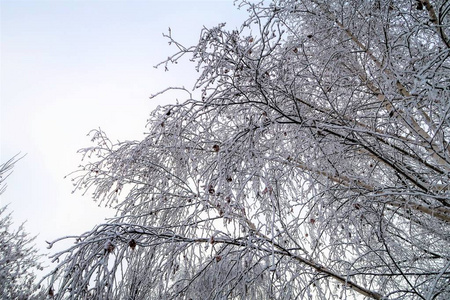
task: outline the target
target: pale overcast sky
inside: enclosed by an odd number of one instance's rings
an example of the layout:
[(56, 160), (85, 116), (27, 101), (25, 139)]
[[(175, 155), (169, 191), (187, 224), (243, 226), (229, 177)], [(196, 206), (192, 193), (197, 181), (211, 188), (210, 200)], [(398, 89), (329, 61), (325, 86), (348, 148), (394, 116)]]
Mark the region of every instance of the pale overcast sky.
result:
[(21, 0), (1, 1), (1, 53), (0, 78), (1, 88), (0, 161), (5, 162), (17, 153), (28, 154), (15, 166), (13, 174), (7, 180), (8, 188), (1, 198), (1, 205), (10, 204), (16, 225), (26, 220), (26, 229), (33, 235), (39, 234), (36, 243), (39, 248), (45, 248), (45, 240), (52, 240), (61, 236), (82, 233), (103, 220), (107, 213), (104, 209), (98, 208), (88, 196), (82, 197), (80, 193), (71, 194), (72, 186), (70, 180), (62, 178), (78, 167), (81, 157), (75, 152), (80, 148), (90, 146), (90, 139), (86, 135), (91, 129), (99, 127), (116, 140), (142, 139), (146, 121), (150, 111), (160, 104), (173, 102), (176, 97), (164, 96), (157, 101), (148, 99), (150, 95), (169, 86), (185, 86), (191, 88), (197, 75), (192, 63), (173, 66), (169, 72), (152, 67), (175, 51), (161, 35), (171, 27), (173, 36), (187, 45), (195, 44), (203, 26), (211, 27), (225, 21), (230, 29), (238, 27), (245, 19), (247, 12), (237, 10), (232, 0), (176, 1), (115, 1), (81, 0), (27, 1)]

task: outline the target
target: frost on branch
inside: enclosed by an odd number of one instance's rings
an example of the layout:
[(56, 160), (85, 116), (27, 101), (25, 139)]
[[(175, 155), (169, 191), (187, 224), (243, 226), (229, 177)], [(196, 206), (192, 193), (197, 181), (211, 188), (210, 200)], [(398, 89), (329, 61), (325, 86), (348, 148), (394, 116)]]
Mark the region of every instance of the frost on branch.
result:
[(305, 298), (445, 299), (450, 297), (450, 200), (449, 41), (449, 4), (444, 1), (421, 1), (423, 10), (411, 1), (280, 1), (258, 3), (242, 1), (237, 4), (249, 10), (249, 17), (239, 30), (228, 30), (224, 24), (202, 31), (199, 43), (191, 48), (176, 45), (179, 52), (161, 64), (166, 65), (188, 55), (196, 63), (200, 74), (194, 91), (184, 103), (160, 108), (152, 112), (148, 126), (149, 134), (141, 141), (112, 143), (101, 130), (92, 132), (96, 146), (82, 150), (87, 162), (74, 175), (76, 187), (91, 193), (95, 199), (117, 209), (117, 217), (78, 237), (73, 247), (55, 255), (59, 265), (52, 278), (56, 298), (137, 299), (297, 299)]
[[(43, 269), (39, 262), (40, 256), (33, 244), (34, 238), (30, 237), (25, 231), (23, 223), (18, 229), (12, 228), (12, 218), (11, 213), (7, 213), (7, 205), (0, 208), (0, 299), (37, 299), (33, 294), (36, 290), (35, 276), (35, 271)], [(22, 158), (15, 156), (5, 163), (0, 164), (0, 195), (4, 192), (6, 188), (5, 179), (12, 173), (12, 169), (15, 163)]]

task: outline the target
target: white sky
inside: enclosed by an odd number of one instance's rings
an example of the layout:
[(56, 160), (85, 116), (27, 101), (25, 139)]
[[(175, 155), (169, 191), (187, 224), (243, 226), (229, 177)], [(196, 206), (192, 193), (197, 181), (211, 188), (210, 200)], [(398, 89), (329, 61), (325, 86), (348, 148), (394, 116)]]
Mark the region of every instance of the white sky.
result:
[(14, 222), (18, 224), (27, 220), (26, 230), (33, 235), (39, 235), (36, 241), (37, 247), (45, 249), (45, 240), (52, 240), (62, 236), (81, 233), (100, 223), (107, 214), (106, 209), (98, 208), (88, 196), (82, 198), (81, 193), (71, 194), (72, 188), (70, 180), (62, 178), (78, 167), (81, 157), (75, 152), (81, 148), (90, 146), (90, 139), (86, 135), (90, 130), (99, 127), (115, 140), (142, 139), (149, 112), (159, 104), (173, 102), (176, 98), (167, 96), (160, 97), (157, 101), (147, 99), (150, 95), (169, 86), (184, 86), (191, 88), (197, 75), (191, 62), (171, 67), (170, 72), (164, 72), (164, 68), (156, 69), (152, 67), (175, 51), (162, 36), (171, 27), (173, 36), (187, 45), (195, 44), (203, 26), (210, 27), (226, 21), (228, 28), (233, 29), (239, 26), (245, 19), (247, 12), (237, 10), (232, 0), (176, 1), (126, 1), (68, 0), (26, 1), (20, 0), (6, 1), (0, 0), (1, 19), (0, 112), (0, 162), (5, 162), (19, 152), (28, 154), (16, 164), (13, 174), (7, 180), (8, 188), (1, 198), (1, 205), (10, 204)]

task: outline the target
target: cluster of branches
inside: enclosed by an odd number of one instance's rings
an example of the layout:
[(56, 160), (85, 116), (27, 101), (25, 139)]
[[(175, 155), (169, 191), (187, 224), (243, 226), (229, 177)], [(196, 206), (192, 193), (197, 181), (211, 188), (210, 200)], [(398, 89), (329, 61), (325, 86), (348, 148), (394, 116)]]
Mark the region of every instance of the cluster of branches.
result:
[(186, 55), (196, 62), (200, 74), (193, 94), (183, 103), (159, 108), (152, 113), (148, 126), (149, 132), (144, 140), (112, 143), (101, 130), (91, 132), (95, 146), (82, 150), (86, 163), (73, 175), (76, 188), (93, 192), (94, 199), (118, 210), (115, 218), (78, 237), (73, 247), (54, 255), (59, 267), (48, 276), (50, 293), (53, 298), (138, 299), (301, 299), (305, 298), (446, 299), (450, 298), (450, 117), (450, 45), (449, 2), (442, 0), (356, 1), (279, 0), (270, 2), (239, 1), (238, 6), (249, 10), (249, 17), (239, 30), (227, 30), (224, 24), (203, 31), (197, 46), (185, 47), (166, 35), (179, 51), (162, 64), (166, 68)]
[[(37, 250), (33, 244), (34, 238), (30, 237), (25, 231), (23, 224), (16, 230), (11, 228), (12, 224), (12, 220), (11, 213), (7, 214), (7, 207), (3, 205), (0, 209), (0, 299), (14, 299), (23, 300), (31, 298), (36, 289), (35, 279), (36, 277), (34, 270), (43, 270), (39, 261), (40, 257)], [(14, 165), (18, 160), (16, 156), (5, 162), (0, 165), (0, 195), (4, 192), (6, 188), (5, 180), (9, 176)]]

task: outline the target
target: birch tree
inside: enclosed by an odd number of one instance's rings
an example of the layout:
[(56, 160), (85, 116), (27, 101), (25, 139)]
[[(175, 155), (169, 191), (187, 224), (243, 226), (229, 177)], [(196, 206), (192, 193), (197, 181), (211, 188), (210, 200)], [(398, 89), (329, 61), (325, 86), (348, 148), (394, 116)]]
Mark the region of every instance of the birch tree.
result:
[[(199, 74), (194, 90), (180, 89), (186, 92), (186, 100), (178, 104), (161, 107), (151, 113), (146, 137), (141, 141), (113, 142), (100, 130), (92, 131), (94, 146), (81, 150), (85, 162), (72, 176), (77, 189), (92, 193), (94, 200), (117, 209), (116, 217), (77, 237), (73, 247), (53, 255), (58, 267), (48, 278), (50, 295), (57, 299), (283, 299), (448, 299), (450, 295), (450, 119), (449, 2), (442, 0), (356, 1), (278, 0), (270, 2), (237, 1), (237, 7), (248, 10), (249, 16), (239, 29), (230, 30), (223, 24), (202, 30), (198, 44), (190, 47), (179, 44), (170, 32), (165, 36), (178, 50), (159, 66), (168, 69), (185, 56), (194, 61)], [(173, 87), (153, 96), (163, 97)]]

